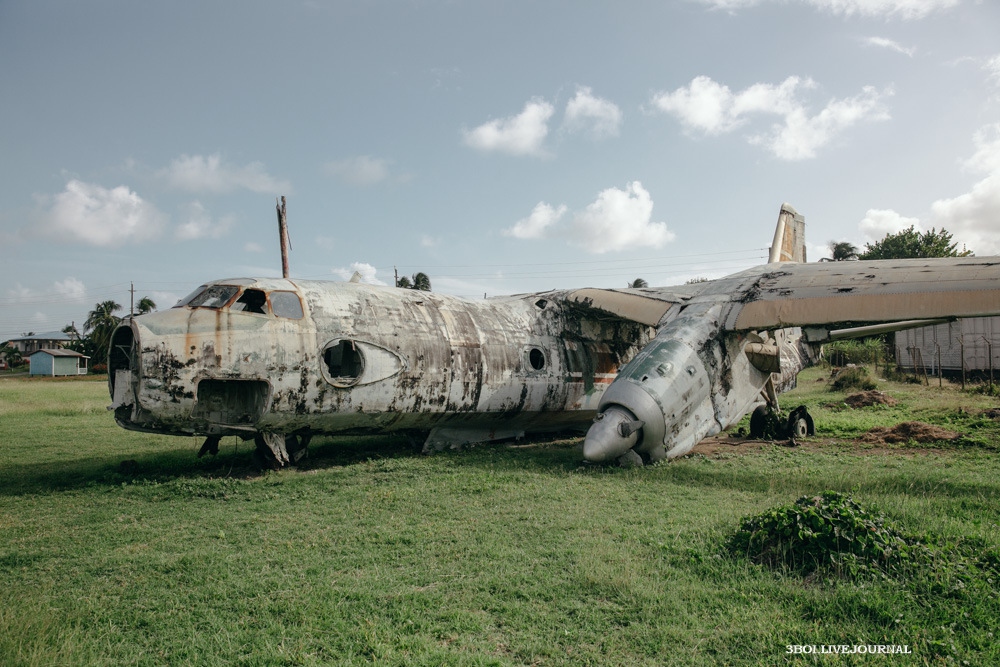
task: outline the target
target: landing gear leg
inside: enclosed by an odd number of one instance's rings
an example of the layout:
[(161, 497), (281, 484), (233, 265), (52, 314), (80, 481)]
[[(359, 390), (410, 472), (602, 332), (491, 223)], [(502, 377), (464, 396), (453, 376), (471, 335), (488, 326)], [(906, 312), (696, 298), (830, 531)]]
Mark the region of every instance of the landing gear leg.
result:
[(196, 457), (200, 458), (207, 454), (214, 456), (218, 454), (219, 448), (219, 444), (222, 436), (212, 435), (207, 437)]
[(269, 432), (259, 432), (254, 439), (256, 450), (255, 455), (261, 467), (276, 470), (288, 464), (298, 463), (307, 453), (307, 447), (312, 434), (297, 435), (293, 434), (284, 434)]

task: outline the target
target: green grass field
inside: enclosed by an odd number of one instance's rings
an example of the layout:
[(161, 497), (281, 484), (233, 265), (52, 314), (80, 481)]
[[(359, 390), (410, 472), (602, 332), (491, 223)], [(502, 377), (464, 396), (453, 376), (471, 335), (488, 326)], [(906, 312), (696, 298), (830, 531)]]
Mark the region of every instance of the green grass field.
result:
[[(1000, 592), (994, 559), (1000, 551), (1000, 422), (982, 413), (999, 401), (947, 388), (878, 382), (901, 402), (894, 408), (843, 409), (843, 394), (827, 393), (823, 370), (803, 372), (798, 391), (783, 396), (784, 406), (810, 405), (819, 434), (797, 448), (725, 441), (670, 463), (629, 470), (580, 464), (579, 441), (478, 448), (426, 457), (400, 438), (317, 439), (304, 467), (263, 474), (253, 468), (250, 445), (226, 438), (216, 459), (195, 459), (200, 441), (129, 433), (116, 427), (109, 412), (105, 382), (0, 379), (0, 665), (588, 665), (837, 664), (1000, 664)], [(728, 554), (723, 546), (745, 517), (827, 489), (844, 492), (867, 508), (884, 512), (906, 532), (962, 552), (905, 577), (841, 579), (773, 571)], [(954, 444), (859, 445), (853, 439), (872, 425), (890, 426), (912, 418), (964, 433)], [(910, 655), (788, 656), (786, 645), (907, 645)]]

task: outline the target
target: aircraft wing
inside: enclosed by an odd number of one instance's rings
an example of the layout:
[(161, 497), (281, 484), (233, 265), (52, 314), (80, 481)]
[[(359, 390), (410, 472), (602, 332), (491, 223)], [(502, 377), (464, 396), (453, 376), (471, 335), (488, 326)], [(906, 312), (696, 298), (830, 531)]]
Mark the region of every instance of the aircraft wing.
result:
[(671, 308), (681, 305), (691, 299), (691, 295), (684, 295), (669, 288), (647, 288), (613, 289), (586, 288), (565, 292), (563, 298), (569, 303), (588, 309), (594, 309), (602, 312), (609, 316), (632, 321), (651, 326), (657, 326)]
[(676, 287), (631, 289), (583, 289), (565, 292), (564, 298), (571, 303), (651, 326), (662, 325), (673, 307), (675, 313), (691, 304), (711, 302), (728, 304), (721, 323), (727, 331), (766, 330), (791, 327), (825, 327), (995, 315), (1000, 315), (1000, 257), (923, 259), (805, 263), (785, 262), (765, 265), (709, 282)]
[(855, 261), (804, 264), (788, 263), (766, 265), (716, 281), (702, 293), (702, 298), (725, 296), (734, 303), (723, 324), (725, 330), (740, 331), (795, 327), (890, 322), (907, 320), (983, 316), (1000, 314), (1000, 257), (966, 257), (901, 260)]

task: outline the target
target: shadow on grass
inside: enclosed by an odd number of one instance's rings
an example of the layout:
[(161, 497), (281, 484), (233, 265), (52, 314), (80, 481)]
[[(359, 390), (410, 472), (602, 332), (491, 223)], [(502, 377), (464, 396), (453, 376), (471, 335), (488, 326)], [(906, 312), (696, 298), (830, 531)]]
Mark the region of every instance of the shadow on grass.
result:
[[(254, 443), (228, 438), (221, 443), (219, 455), (197, 458), (189, 445), (144, 454), (137, 452), (133, 458), (124, 458), (120, 455), (69, 459), (49, 463), (7, 465), (0, 472), (0, 496), (17, 496), (67, 491), (94, 486), (114, 487), (124, 483), (163, 482), (181, 478), (223, 478), (251, 479), (267, 475), (271, 470), (262, 469), (254, 454)], [(482, 469), (521, 471), (530, 469), (562, 472), (575, 469), (581, 464), (575, 446), (541, 440), (524, 444), (501, 443), (477, 446), (461, 451), (447, 451), (436, 455), (448, 460), (450, 465)], [(310, 446), (307, 458), (287, 470), (305, 472), (350, 466), (376, 460), (424, 456), (421, 452), (421, 444), (403, 436), (358, 436), (316, 437)]]
[[(834, 490), (848, 493), (863, 492), (971, 499), (988, 499), (996, 496), (1000, 487), (1000, 483), (987, 479), (980, 481), (965, 476), (958, 467), (942, 468), (939, 463), (914, 461), (903, 469), (876, 471), (865, 468), (867, 460), (846, 457), (836, 462), (818, 459), (813, 464), (802, 467), (791, 467), (776, 461), (771, 465), (760, 460), (747, 467), (744, 462), (731, 465), (697, 459), (682, 460), (668, 464), (662, 474), (673, 483), (700, 488), (730, 489), (736, 492), (747, 492), (768, 494), (776, 491), (794, 494)], [(966, 464), (971, 471), (977, 464), (970, 460)]]

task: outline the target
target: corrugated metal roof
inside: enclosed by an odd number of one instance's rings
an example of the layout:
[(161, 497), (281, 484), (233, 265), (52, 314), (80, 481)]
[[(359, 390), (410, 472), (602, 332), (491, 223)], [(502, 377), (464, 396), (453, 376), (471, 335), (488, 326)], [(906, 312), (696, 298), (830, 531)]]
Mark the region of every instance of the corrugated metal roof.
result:
[(21, 341), (31, 341), (36, 340), (57, 341), (66, 342), (75, 340), (77, 338), (61, 331), (54, 331), (16, 338), (9, 339), (8, 342)]
[(29, 358), (38, 354), (48, 354), (54, 357), (81, 357), (89, 359), (89, 357), (73, 350), (59, 349), (47, 349), (43, 350), (39, 350), (29, 355)]

